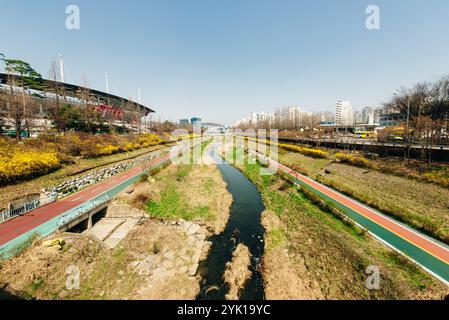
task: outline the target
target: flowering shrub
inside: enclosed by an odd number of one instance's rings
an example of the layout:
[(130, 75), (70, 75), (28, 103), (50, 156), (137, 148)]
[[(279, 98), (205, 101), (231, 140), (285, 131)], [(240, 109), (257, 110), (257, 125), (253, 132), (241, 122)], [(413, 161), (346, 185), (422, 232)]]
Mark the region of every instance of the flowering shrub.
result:
[(30, 139), (24, 140), (20, 144), (13, 140), (0, 137), (0, 185), (4, 185), (10, 183), (43, 175), (59, 168), (64, 164), (70, 163), (74, 161), (74, 157), (80, 156), (86, 158), (105, 156), (149, 147), (160, 144), (165, 141), (157, 135), (148, 133), (137, 135), (114, 135), (110, 134), (98, 135), (91, 135), (86, 133), (70, 132), (63, 135), (42, 135), (35, 139)]
[(48, 151), (26, 150), (20, 147), (9, 147), (10, 153), (8, 154), (0, 153), (0, 184), (4, 185), (5, 184), (14, 182), (39, 175), (45, 174), (61, 167), (61, 164), (55, 151)]
[(316, 149), (307, 148), (294, 145), (279, 143), (281, 144), (278, 144), (280, 148), (291, 151), (296, 152), (298, 152), (307, 156), (310, 156), (316, 158), (323, 158), (325, 159), (329, 157), (329, 156), (328, 152), (322, 150)]
[(359, 156), (356, 157), (348, 154), (342, 153), (336, 153), (335, 155), (337, 160), (341, 161), (339, 162), (347, 163), (362, 167), (372, 168), (373, 166), (366, 158)]
[[(317, 149), (307, 148), (295, 145), (281, 143), (277, 143), (278, 147), (287, 150), (300, 153), (304, 155), (316, 158), (322, 158), (326, 159), (329, 158), (329, 153), (325, 151)], [(254, 138), (248, 137), (245, 138), (248, 140), (254, 141), (256, 142), (260, 140)], [(265, 139), (264, 143), (273, 145), (275, 143)]]
[(449, 187), (449, 177), (440, 176), (440, 175), (428, 172), (421, 175), (421, 176), (423, 180), (434, 183), (437, 183), (446, 187)]
[(120, 152), (121, 148), (119, 146), (109, 145), (103, 146), (101, 145), (97, 145), (98, 152), (96, 153), (99, 155), (107, 155), (114, 154)]
[(157, 135), (148, 133), (137, 135), (111, 135), (113, 134), (95, 135), (95, 136), (83, 133), (74, 133), (78, 135), (77, 148), (65, 145), (68, 141), (77, 142), (72, 138), (68, 139), (63, 136), (60, 139), (58, 136), (59, 143), (57, 147), (59, 151), (70, 154), (71, 150), (76, 151), (72, 156), (77, 156), (79, 155), (85, 158), (91, 158), (109, 155), (123, 152), (127, 152), (157, 145), (165, 141)]

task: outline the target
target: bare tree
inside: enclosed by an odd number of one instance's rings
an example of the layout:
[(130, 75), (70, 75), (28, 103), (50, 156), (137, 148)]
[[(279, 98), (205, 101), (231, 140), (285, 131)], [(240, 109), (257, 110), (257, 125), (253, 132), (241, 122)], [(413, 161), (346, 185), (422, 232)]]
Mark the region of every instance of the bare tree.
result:
[(55, 94), (54, 107), (50, 109), (50, 114), (52, 118), (54, 124), (58, 132), (61, 133), (64, 129), (64, 122), (61, 115), (61, 103), (60, 98), (63, 91), (59, 85), (57, 81), (57, 75), (59, 71), (58, 64), (53, 60), (49, 73), (49, 77), (52, 82), (48, 82), (48, 86), (46, 89)]
[(86, 130), (89, 132), (93, 132), (94, 122), (99, 120), (99, 116), (91, 102), (92, 98), (90, 92), (88, 88), (89, 85), (86, 79), (83, 76), (82, 85), (76, 93), (78, 99), (81, 105), (82, 109), (83, 120), (86, 124)]
[(428, 163), (431, 163), (432, 146), (437, 143), (441, 143), (442, 136), (448, 132), (449, 124), (449, 77), (447, 76), (432, 83), (422, 82), (409, 89), (402, 88), (399, 93), (384, 105), (387, 109), (394, 110), (399, 113), (404, 123), (408, 124), (405, 133), (407, 143), (405, 157), (409, 160), (411, 144), (414, 141), (421, 145), (421, 157), (423, 164), (426, 158)]

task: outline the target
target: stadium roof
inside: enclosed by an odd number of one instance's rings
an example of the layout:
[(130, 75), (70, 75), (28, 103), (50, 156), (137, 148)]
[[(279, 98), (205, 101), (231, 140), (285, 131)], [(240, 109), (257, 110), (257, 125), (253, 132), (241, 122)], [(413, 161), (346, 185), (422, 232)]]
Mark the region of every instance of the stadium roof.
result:
[[(76, 93), (83, 90), (88, 91), (91, 96), (98, 102), (109, 105), (119, 108), (123, 108), (125, 104), (126, 105), (134, 105), (138, 110), (142, 112), (146, 115), (150, 113), (154, 113), (154, 110), (144, 105), (138, 103), (131, 100), (97, 90), (76, 85), (46, 79), (42, 79), (43, 83), (42, 84), (44, 88), (52, 88), (56, 85), (60, 88), (62, 87), (65, 95), (73, 97), (76, 97)], [(16, 75), (9, 75), (5, 73), (0, 73), (0, 83), (5, 85), (8, 84), (8, 79), (13, 79), (19, 81), (20, 76)], [(48, 91), (44, 89), (43, 92)]]

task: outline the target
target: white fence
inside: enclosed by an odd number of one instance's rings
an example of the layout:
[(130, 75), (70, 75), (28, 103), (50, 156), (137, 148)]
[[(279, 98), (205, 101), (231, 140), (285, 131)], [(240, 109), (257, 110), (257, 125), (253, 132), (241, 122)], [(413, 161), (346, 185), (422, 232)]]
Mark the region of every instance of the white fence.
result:
[(24, 204), (22, 206), (1, 212), (0, 213), (0, 223), (2, 223), (15, 217), (26, 213), (39, 207), (48, 203), (53, 202), (55, 201), (55, 197), (51, 197), (47, 198), (43, 199), (45, 200), (37, 199), (32, 202)]

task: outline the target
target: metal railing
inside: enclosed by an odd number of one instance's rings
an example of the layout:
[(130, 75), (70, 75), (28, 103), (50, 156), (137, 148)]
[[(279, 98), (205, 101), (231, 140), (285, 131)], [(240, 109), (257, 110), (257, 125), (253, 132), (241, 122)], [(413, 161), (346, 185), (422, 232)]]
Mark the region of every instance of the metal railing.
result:
[(22, 206), (5, 211), (1, 212), (0, 223), (4, 222), (16, 216), (24, 214), (40, 206), (40, 200), (36, 200), (30, 203), (24, 204)]
[(15, 208), (1, 212), (0, 213), (0, 223), (6, 222), (7, 221), (17, 216), (22, 215), (28, 212), (38, 208), (48, 203), (56, 201), (56, 197), (55, 196), (51, 196), (43, 199), (37, 199), (29, 203), (24, 204), (16, 208)]
[(57, 222), (57, 226), (60, 227), (65, 225), (79, 217), (88, 212), (94, 208), (103, 204), (109, 201), (112, 197), (112, 196), (106, 193), (105, 193), (96, 198), (92, 199), (88, 201), (83, 205), (76, 208), (72, 211), (63, 215)]

